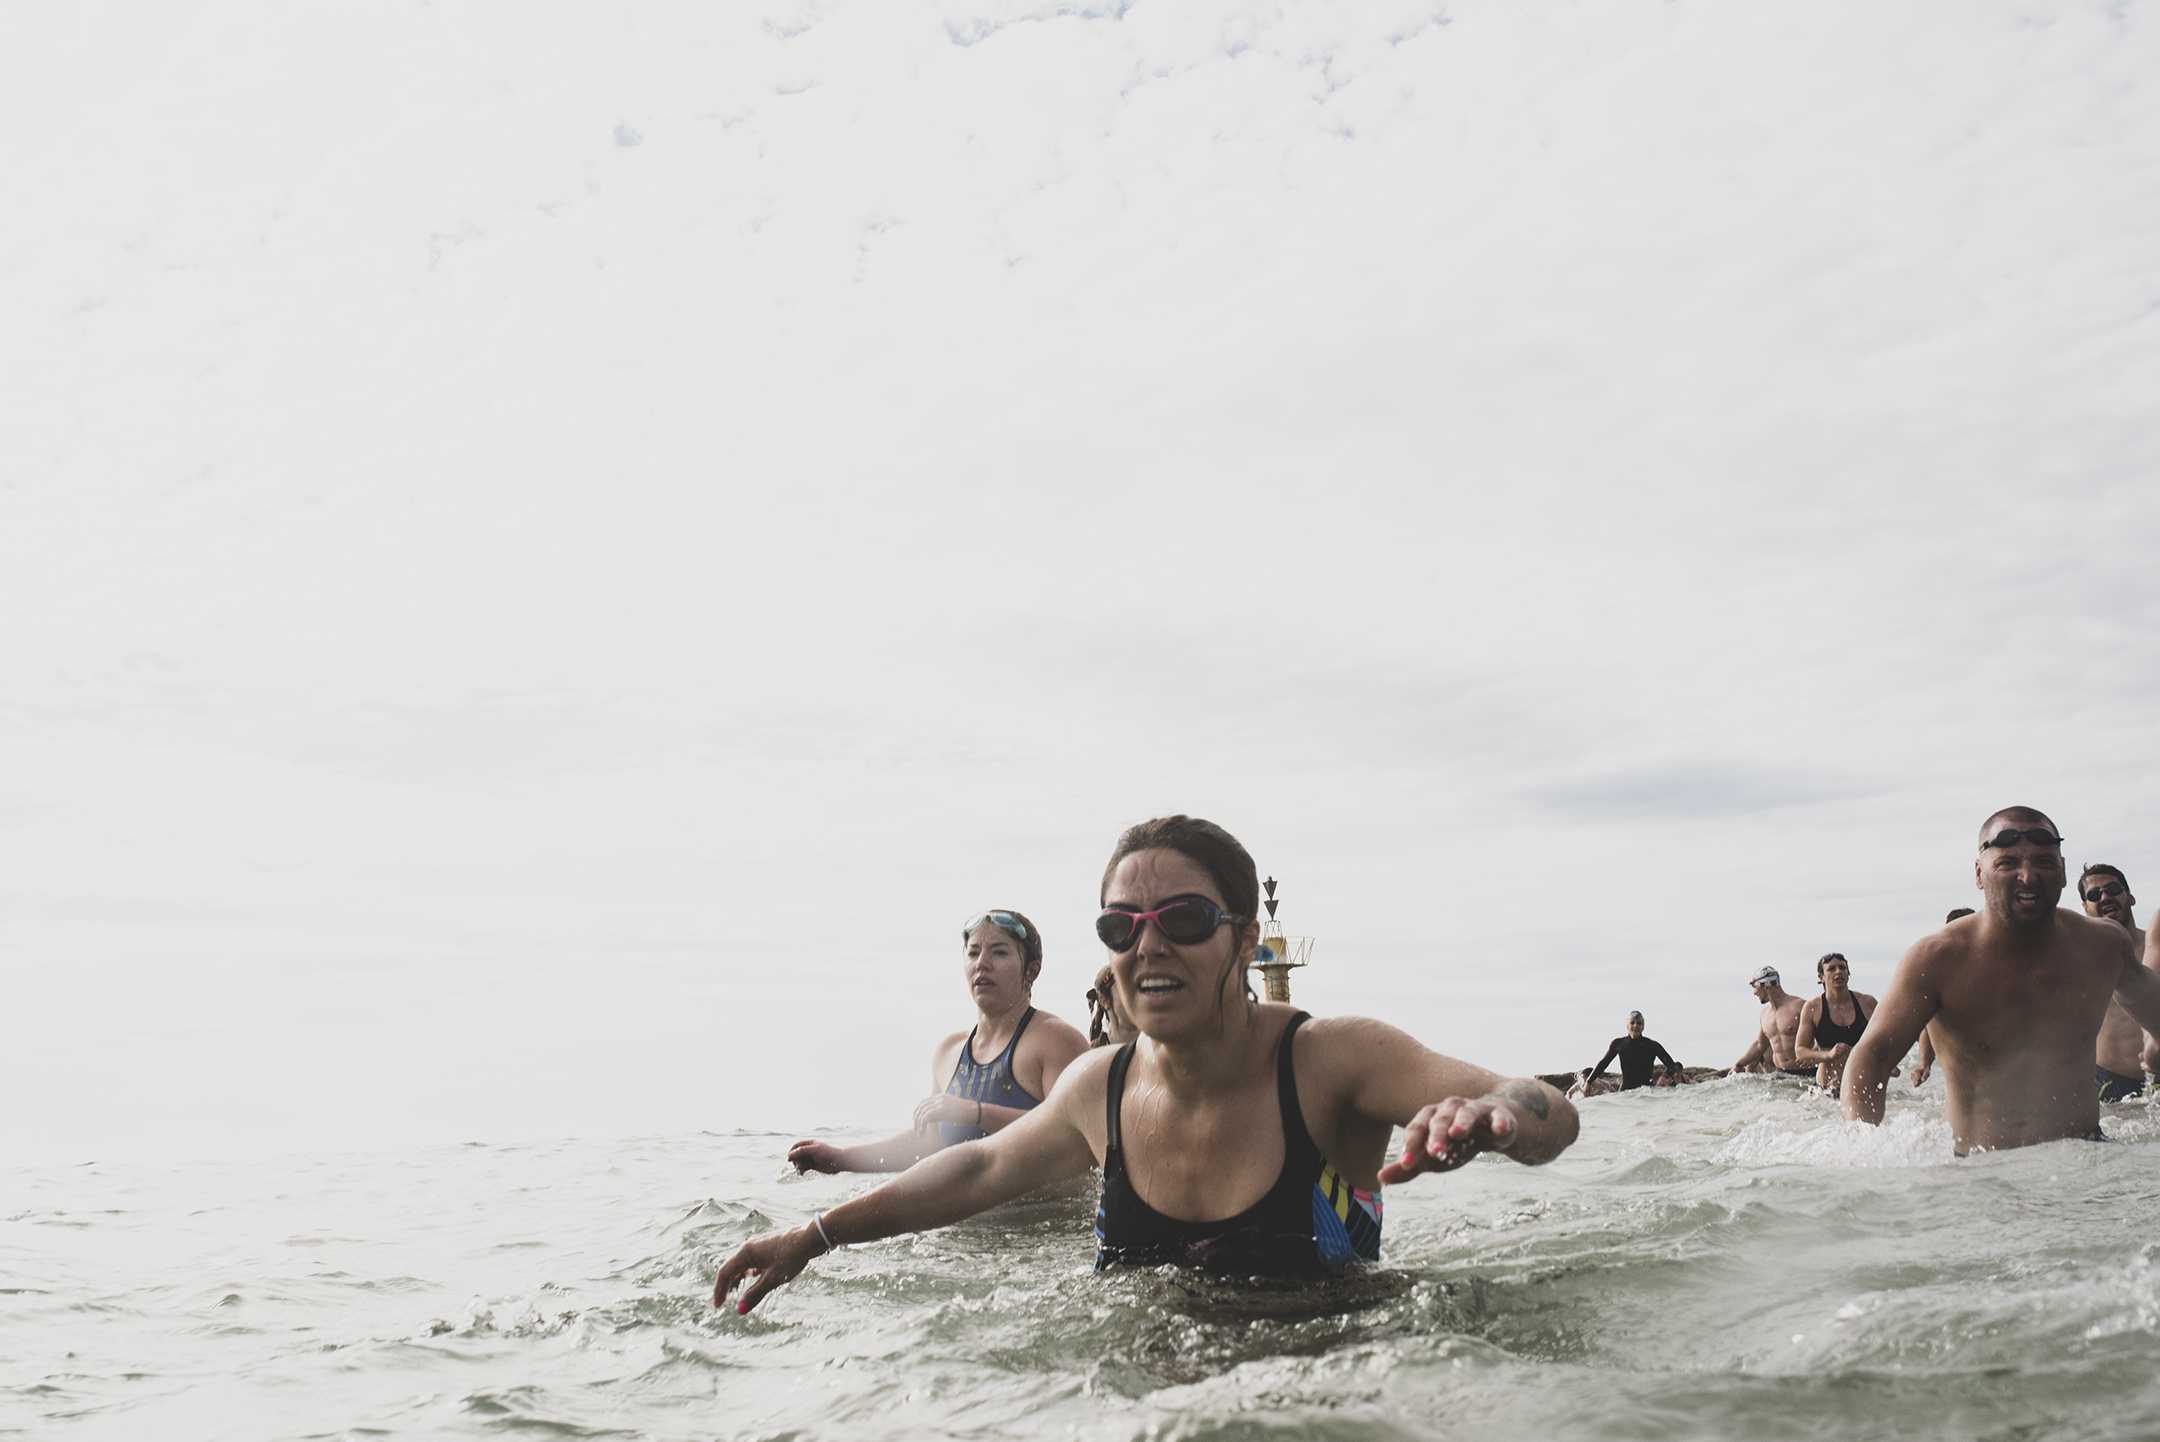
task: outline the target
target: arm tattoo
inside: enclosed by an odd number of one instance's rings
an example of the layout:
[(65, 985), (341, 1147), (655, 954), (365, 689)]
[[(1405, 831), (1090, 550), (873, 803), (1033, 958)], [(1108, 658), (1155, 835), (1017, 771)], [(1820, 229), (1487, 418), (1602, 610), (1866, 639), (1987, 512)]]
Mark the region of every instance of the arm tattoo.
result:
[(1531, 1079), (1518, 1079), (1508, 1083), (1496, 1090), (1495, 1097), (1522, 1106), (1542, 1122), (1550, 1119), (1550, 1109), (1544, 1084)]

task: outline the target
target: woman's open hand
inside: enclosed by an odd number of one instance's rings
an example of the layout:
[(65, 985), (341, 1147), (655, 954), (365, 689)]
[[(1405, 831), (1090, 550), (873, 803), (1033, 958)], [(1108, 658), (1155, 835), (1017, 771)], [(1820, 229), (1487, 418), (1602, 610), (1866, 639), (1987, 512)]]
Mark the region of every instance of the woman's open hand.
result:
[(815, 1227), (804, 1226), (751, 1239), (738, 1248), (719, 1268), (714, 1287), (713, 1306), (720, 1307), (740, 1280), (752, 1279), (735, 1308), (740, 1315), (752, 1311), (766, 1294), (794, 1279), (811, 1259), (826, 1249)]
[(1494, 1094), (1479, 1098), (1451, 1097), (1420, 1109), (1406, 1129), (1403, 1156), (1380, 1169), (1379, 1180), (1384, 1185), (1400, 1184), (1423, 1172), (1447, 1171), (1460, 1167), (1484, 1151), (1507, 1151), (1519, 1135), (1520, 1123), (1511, 1103)]

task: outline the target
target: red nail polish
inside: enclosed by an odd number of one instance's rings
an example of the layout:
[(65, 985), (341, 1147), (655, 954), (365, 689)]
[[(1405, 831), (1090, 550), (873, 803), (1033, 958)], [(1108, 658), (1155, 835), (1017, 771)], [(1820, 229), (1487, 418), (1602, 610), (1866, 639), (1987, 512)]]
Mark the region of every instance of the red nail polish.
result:
[(747, 1300), (738, 1303), (737, 1310), (739, 1315), (746, 1314), (749, 1309)]

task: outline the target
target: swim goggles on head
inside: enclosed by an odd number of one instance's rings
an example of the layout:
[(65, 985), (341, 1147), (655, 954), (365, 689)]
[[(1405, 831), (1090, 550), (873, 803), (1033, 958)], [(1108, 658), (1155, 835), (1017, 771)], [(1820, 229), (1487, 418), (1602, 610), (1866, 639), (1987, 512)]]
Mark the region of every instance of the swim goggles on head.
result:
[(987, 922), (1022, 942), (1029, 941), (1030, 933), (1027, 924), (1015, 914), (1007, 911), (994, 910), (978, 914), (964, 924), (962, 932), (963, 941), (969, 939), (977, 928)]
[(1203, 941), (1224, 923), (1242, 923), (1246, 918), (1225, 912), (1213, 902), (1201, 897), (1178, 897), (1151, 911), (1136, 911), (1119, 908), (1106, 909), (1097, 917), (1096, 930), (1099, 939), (1113, 951), (1124, 952), (1136, 945), (1144, 923), (1154, 921), (1163, 937), (1174, 944), (1189, 945)]
[(2042, 828), (2010, 828), (1982, 841), (1980, 849), (2007, 848), (2026, 841), (2043, 846), (2060, 847), (2065, 839)]
[(2098, 886), (2082, 893), (2083, 901), (2096, 904), (2127, 892), (2127, 887), (2119, 882), (2111, 882), (2103, 886)]

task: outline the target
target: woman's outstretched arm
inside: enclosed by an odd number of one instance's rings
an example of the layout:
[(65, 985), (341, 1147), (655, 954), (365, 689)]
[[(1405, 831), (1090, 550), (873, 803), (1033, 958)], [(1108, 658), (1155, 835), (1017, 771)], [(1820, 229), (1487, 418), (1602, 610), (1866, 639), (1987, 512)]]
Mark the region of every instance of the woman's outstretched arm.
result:
[[(945, 1148), (878, 1188), (822, 1214), (822, 1233), (816, 1222), (754, 1238), (737, 1249), (718, 1269), (712, 1305), (721, 1306), (738, 1283), (749, 1278), (749, 1285), (737, 1305), (738, 1312), (750, 1312), (766, 1294), (793, 1279), (811, 1259), (832, 1247), (945, 1226), (1051, 1183), (1082, 1173), (1096, 1160), (1078, 1120), (1078, 1096), (1085, 1073), (1103, 1068), (1072, 1067), (1045, 1103), (990, 1137)], [(1099, 1106), (1103, 1088), (1098, 1083), (1092, 1093)]]

